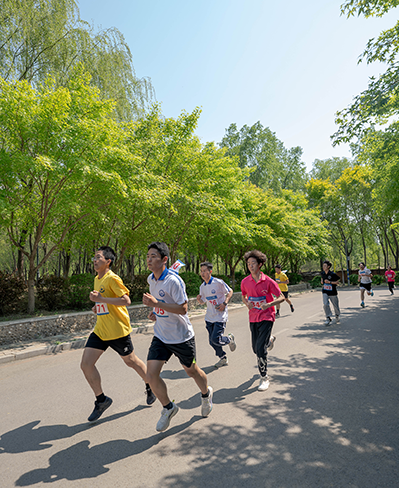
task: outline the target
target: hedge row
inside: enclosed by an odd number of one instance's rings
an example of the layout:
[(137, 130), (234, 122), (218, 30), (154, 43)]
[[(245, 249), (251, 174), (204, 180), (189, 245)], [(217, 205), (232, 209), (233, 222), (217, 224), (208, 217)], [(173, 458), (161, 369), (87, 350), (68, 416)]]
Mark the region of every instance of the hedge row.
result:
[[(66, 310), (88, 310), (93, 306), (88, 297), (93, 288), (94, 276), (90, 274), (74, 275), (67, 279), (55, 276), (46, 276), (40, 279), (35, 287), (37, 296), (36, 305), (37, 310), (49, 311)], [(27, 287), (23, 280), (15, 276), (0, 271), (0, 288), (2, 292), (2, 297), (0, 301), (0, 315), (4, 316), (27, 312)], [(124, 282), (130, 293), (131, 302), (141, 302), (143, 293), (148, 292), (147, 274), (135, 276), (133, 282), (125, 277)], [(192, 297), (197, 295), (202, 281), (198, 274), (191, 272), (183, 272), (179, 274), (185, 283), (188, 296)], [(236, 272), (234, 291), (240, 291), (240, 285), (242, 280), (246, 275), (242, 272)], [(291, 284), (296, 284), (302, 281), (302, 276), (294, 273), (287, 273)], [(320, 287), (320, 275), (313, 278), (310, 282), (313, 288)], [(373, 278), (373, 283), (378, 284), (385, 282), (384, 276), (376, 275)], [(350, 283), (356, 285), (358, 282), (358, 275), (353, 273), (350, 277)], [(213, 275), (227, 282), (232, 287), (230, 278), (224, 275)], [(395, 281), (399, 285), (399, 272)]]

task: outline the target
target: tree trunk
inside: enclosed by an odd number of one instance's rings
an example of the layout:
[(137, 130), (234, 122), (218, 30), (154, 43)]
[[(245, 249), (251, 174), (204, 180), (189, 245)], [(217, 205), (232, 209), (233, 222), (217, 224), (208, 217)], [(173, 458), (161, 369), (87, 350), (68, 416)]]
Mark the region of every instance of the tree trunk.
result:
[(36, 269), (34, 263), (34, 256), (31, 255), (30, 262), (29, 262), (28, 287), (28, 314), (34, 315), (35, 305), (35, 283)]

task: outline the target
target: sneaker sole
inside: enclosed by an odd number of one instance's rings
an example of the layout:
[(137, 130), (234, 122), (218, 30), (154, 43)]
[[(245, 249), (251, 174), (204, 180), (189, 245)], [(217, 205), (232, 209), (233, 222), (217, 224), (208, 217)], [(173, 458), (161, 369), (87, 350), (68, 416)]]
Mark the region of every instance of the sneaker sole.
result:
[(258, 389), (258, 391), (266, 391), (269, 387), (270, 386), (270, 382), (268, 381), (267, 381), (264, 387), (259, 386)]
[(95, 417), (93, 418), (91, 418), (93, 414), (90, 415), (88, 419), (89, 422), (94, 422), (99, 419), (106, 410), (110, 407), (113, 402), (113, 400), (109, 398), (110, 401), (108, 405), (104, 407), (102, 411)]
[(276, 338), (277, 337), (273, 336), (273, 342), (270, 343), (270, 341), (268, 346), (267, 349), (269, 351), (270, 351), (274, 348), (274, 344), (276, 340)]
[(153, 393), (151, 397), (147, 396), (146, 402), (148, 406), (150, 406), (155, 403), (156, 399), (156, 397)]

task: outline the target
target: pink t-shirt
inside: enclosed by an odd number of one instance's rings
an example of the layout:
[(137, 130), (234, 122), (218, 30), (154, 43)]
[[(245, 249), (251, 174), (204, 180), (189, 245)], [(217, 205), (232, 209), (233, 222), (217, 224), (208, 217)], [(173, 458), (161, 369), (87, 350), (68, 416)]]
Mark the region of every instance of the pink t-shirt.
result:
[(280, 288), (276, 282), (263, 273), (261, 273), (259, 281), (257, 282), (253, 279), (252, 274), (243, 279), (241, 283), (241, 287), (242, 295), (247, 297), (248, 301), (254, 304), (254, 308), (249, 310), (249, 322), (260, 322), (264, 320), (273, 321), (275, 320), (275, 308), (271, 307), (265, 310), (261, 310), (261, 303), (271, 303), (274, 299), (273, 295), (278, 298), (281, 294)]
[(396, 273), (392, 270), (390, 271), (386, 271), (385, 274), (386, 278), (387, 276), (388, 282), (393, 282), (395, 279)]

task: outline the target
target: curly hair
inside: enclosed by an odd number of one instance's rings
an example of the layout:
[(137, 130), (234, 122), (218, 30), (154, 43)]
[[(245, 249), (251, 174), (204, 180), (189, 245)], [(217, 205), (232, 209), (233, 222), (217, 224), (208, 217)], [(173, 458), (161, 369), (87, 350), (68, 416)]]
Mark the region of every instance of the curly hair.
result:
[(263, 265), (266, 261), (266, 255), (258, 250), (248, 251), (244, 256), (244, 259), (246, 264), (249, 258), (253, 258), (257, 260), (258, 264), (262, 264)]

